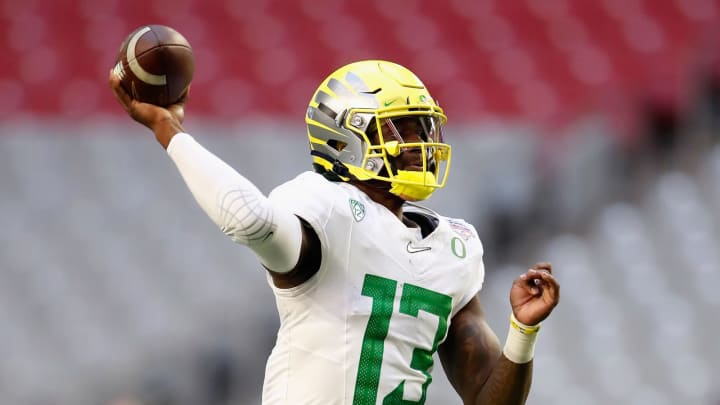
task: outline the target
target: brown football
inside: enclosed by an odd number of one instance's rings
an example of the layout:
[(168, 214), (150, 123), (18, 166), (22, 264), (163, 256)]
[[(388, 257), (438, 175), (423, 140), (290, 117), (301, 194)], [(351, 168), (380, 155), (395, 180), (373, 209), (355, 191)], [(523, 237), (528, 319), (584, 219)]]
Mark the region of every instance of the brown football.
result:
[(168, 106), (178, 101), (189, 88), (194, 74), (195, 63), (192, 48), (184, 36), (174, 29), (163, 25), (146, 25), (135, 30), (124, 40), (119, 51), (114, 71), (120, 77), (123, 88), (136, 100), (162, 106)]

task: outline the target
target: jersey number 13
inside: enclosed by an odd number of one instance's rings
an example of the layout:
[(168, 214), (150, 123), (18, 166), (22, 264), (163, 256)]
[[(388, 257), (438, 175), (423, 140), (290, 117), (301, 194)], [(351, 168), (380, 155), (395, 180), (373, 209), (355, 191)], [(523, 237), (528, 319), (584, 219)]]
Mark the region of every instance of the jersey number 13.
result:
[[(390, 326), (396, 291), (397, 281), (374, 275), (366, 274), (361, 295), (372, 298), (372, 309), (363, 339), (353, 401), (353, 405), (376, 405), (385, 341)], [(422, 386), (422, 395), (418, 401), (403, 400), (405, 380), (383, 399), (383, 405), (406, 404), (424, 404), (426, 399), (426, 390), (432, 379), (429, 370), (433, 363), (432, 357), (447, 332), (447, 324), (451, 309), (452, 297), (411, 284), (404, 284), (400, 299), (399, 312), (417, 318), (420, 310), (436, 315), (439, 319), (431, 350), (415, 348), (413, 352), (410, 367), (423, 373), (426, 378)]]

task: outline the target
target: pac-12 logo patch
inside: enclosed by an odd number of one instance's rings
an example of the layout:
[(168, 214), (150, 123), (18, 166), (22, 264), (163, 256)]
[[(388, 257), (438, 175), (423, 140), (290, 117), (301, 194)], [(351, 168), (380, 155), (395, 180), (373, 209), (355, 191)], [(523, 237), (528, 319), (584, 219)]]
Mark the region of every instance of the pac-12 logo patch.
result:
[(360, 202), (354, 199), (349, 199), (349, 203), (353, 217), (354, 218), (356, 222), (360, 222), (365, 216), (365, 209), (364, 205)]

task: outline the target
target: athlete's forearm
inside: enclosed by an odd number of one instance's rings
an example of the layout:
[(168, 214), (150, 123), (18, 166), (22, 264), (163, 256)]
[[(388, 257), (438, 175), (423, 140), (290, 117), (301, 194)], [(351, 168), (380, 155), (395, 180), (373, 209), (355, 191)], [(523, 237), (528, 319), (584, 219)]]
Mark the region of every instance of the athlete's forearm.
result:
[[(501, 349), (499, 340), (485, 320), (478, 298), (474, 298), (462, 309), (453, 318), (446, 341), (440, 347), (438, 352), (449, 380), (462, 398), (465, 405), (515, 405), (524, 404), (529, 392), (532, 374), (532, 360), (533, 352), (528, 345), (528, 341), (517, 335), (517, 329), (511, 325), (504, 349)], [(537, 327), (527, 327), (526, 332), (537, 332)], [(515, 322), (518, 328), (522, 325)]]
[(265, 267), (276, 272), (287, 272), (294, 268), (299, 258), (302, 239), (302, 232), (299, 219), (289, 212), (277, 208), (247, 179), (199, 144), (189, 134), (179, 133), (172, 137), (167, 150), (197, 202), (210, 218), (234, 241), (248, 246), (256, 253)]
[(490, 373), (486, 382), (472, 404), (491, 404), (506, 405), (524, 404), (529, 392), (532, 378), (532, 370), (535, 344), (541, 325), (526, 325), (518, 321), (513, 313), (510, 317), (510, 323), (507, 338), (501, 355)]
[(474, 405), (520, 405), (524, 404), (527, 398), (531, 384), (533, 363), (532, 361), (522, 364), (513, 363), (502, 354), (484, 385), (472, 403)]
[(175, 134), (181, 133), (185, 132), (182, 126), (178, 121), (178, 120), (168, 117), (152, 124), (151, 129), (155, 135), (156, 139), (161, 145), (166, 150)]

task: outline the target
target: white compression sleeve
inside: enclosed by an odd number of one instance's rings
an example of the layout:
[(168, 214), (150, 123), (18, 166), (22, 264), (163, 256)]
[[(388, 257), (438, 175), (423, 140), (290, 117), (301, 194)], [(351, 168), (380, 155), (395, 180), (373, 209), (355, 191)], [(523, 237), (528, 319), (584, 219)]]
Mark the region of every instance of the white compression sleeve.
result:
[(299, 219), (290, 212), (276, 207), (246, 178), (194, 140), (188, 133), (177, 133), (168, 146), (167, 151), (197, 202), (210, 218), (235, 242), (246, 245), (252, 249), (266, 268), (279, 273), (287, 272), (294, 268), (299, 258), (302, 239), (302, 231)]

